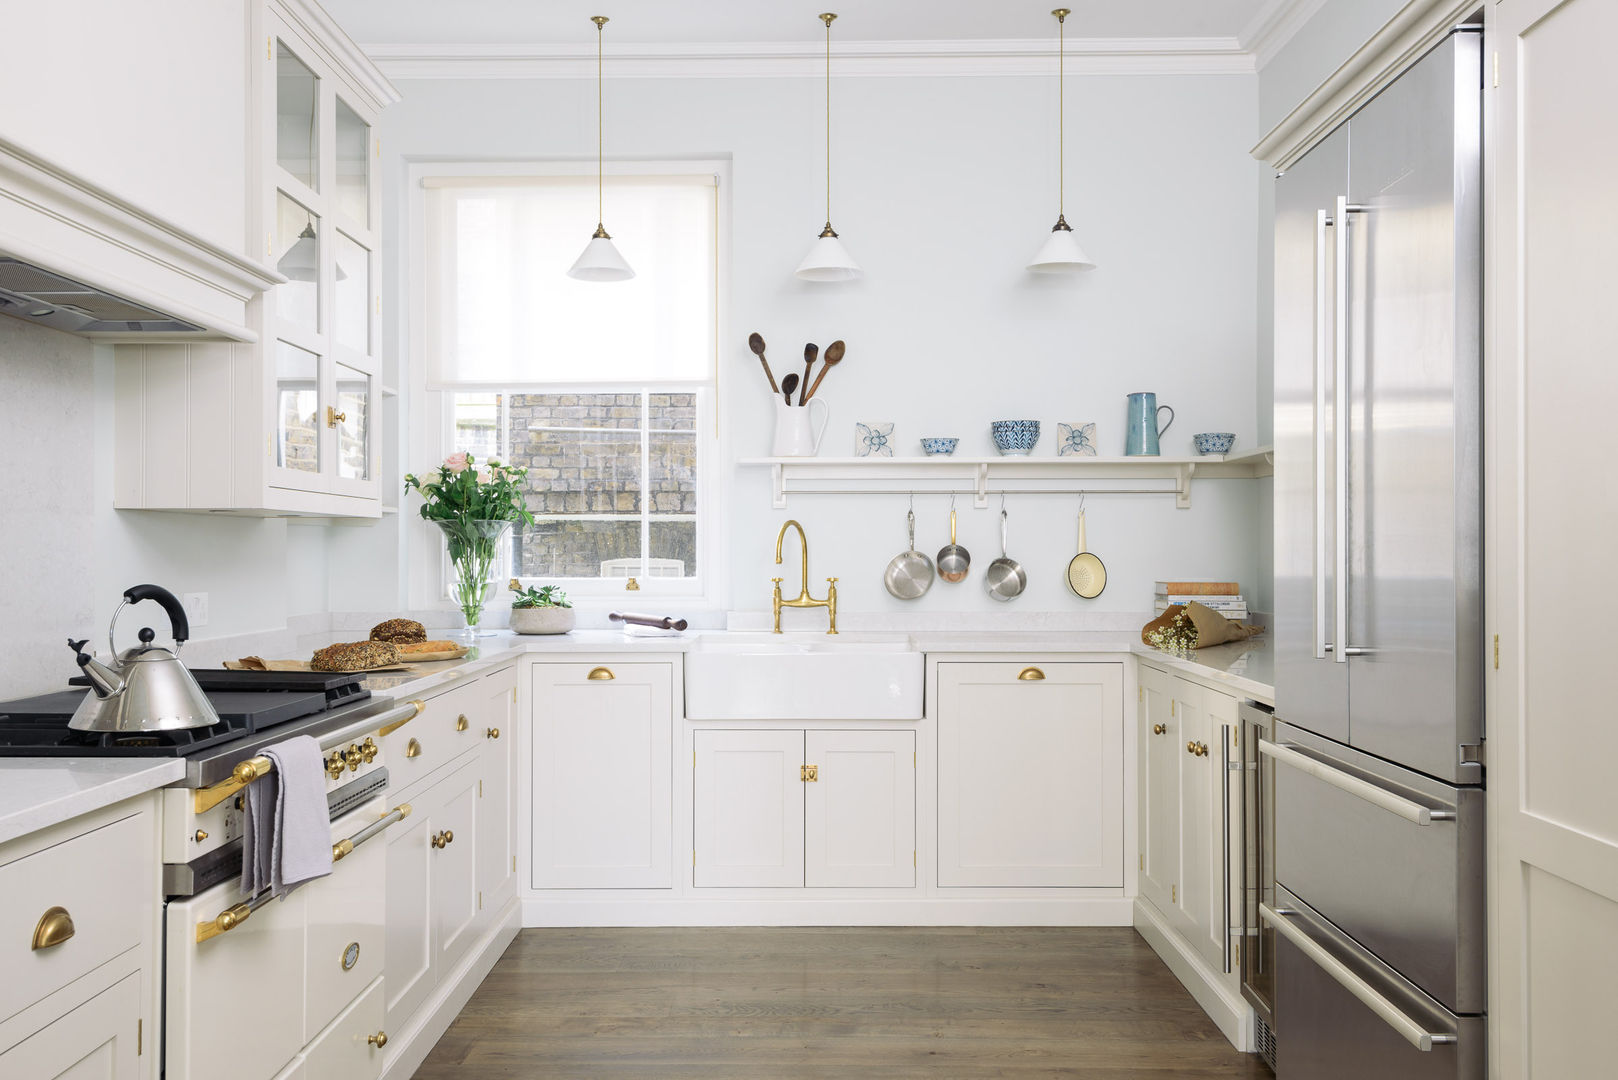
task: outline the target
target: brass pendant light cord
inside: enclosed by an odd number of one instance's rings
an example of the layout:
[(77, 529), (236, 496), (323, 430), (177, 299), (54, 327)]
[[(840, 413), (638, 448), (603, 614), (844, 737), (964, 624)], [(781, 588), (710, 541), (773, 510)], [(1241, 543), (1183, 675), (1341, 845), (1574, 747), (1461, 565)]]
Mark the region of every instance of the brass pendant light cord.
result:
[(604, 123), (602, 49), (603, 26), (609, 19), (604, 16), (595, 16), (591, 19), (596, 25), (598, 33), (598, 232), (604, 232)]
[(837, 17), (835, 13), (823, 13), (818, 17), (824, 22), (826, 35), (825, 56), (825, 88), (826, 110), (825, 134), (826, 144), (826, 232), (831, 233), (831, 114), (830, 91), (830, 29), (832, 21)]
[(1068, 12), (1064, 9), (1058, 9), (1057, 14), (1059, 25), (1059, 218), (1065, 219), (1065, 17)]

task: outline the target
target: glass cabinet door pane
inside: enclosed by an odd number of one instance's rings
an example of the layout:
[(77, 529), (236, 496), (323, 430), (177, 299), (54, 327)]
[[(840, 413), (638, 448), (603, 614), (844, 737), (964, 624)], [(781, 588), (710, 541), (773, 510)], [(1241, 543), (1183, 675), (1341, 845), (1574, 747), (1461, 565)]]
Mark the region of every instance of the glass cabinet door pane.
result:
[(318, 77), (282, 42), (276, 41), (277, 138), (277, 163), (299, 181), (313, 189), (319, 188), (316, 164), (318, 160)]
[(319, 439), (319, 356), (284, 341), (277, 341), (276, 349), (277, 400), (276, 404), (277, 464), (283, 468), (312, 473), (320, 472)]
[(276, 310), (280, 318), (312, 330), (319, 330), (318, 280), (321, 262), (319, 218), (291, 199), (285, 193), (277, 192), (276, 249), (279, 253), (276, 269), (290, 280), (276, 287)]
[(370, 254), (368, 250), (339, 231), (337, 235), (337, 253), (335, 315), (335, 334), (339, 345), (369, 356)]
[(370, 228), (369, 209), (370, 126), (339, 97), (336, 101), (335, 135), (336, 141), (336, 172), (335, 183), (337, 208), (351, 220), (366, 228)]
[(337, 365), (338, 477), (364, 480), (370, 478), (369, 426), (370, 376), (340, 363)]

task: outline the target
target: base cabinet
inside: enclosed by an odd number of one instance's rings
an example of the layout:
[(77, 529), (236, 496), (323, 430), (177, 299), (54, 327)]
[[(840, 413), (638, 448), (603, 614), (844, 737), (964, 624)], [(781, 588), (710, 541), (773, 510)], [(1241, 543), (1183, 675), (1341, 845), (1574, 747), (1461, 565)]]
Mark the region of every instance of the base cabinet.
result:
[(1119, 887), (1123, 885), (1123, 664), (1110, 662), (1044, 663), (947, 662), (937, 665), (939, 886), (944, 887), (999, 886)]
[(14, 1046), (0, 1053), (0, 1080), (136, 1080), (139, 1074), (141, 1030), (141, 974), (133, 973)]
[(538, 663), (532, 667), (531, 787), (532, 887), (538, 889), (641, 888), (672, 889), (672, 747), (674, 720), (672, 663)]
[(480, 707), (475, 734), (481, 741), (481, 784), (477, 806), (477, 873), (482, 911), (486, 918), (501, 910), (517, 891), (515, 827), (517, 799), (516, 755), (513, 750), (516, 738), (517, 685), (515, 668), (488, 677), (478, 684)]
[(723, 730), (694, 732), (693, 788), (695, 795), (694, 883), (697, 887), (812, 888), (915, 887), (915, 732), (907, 730)]

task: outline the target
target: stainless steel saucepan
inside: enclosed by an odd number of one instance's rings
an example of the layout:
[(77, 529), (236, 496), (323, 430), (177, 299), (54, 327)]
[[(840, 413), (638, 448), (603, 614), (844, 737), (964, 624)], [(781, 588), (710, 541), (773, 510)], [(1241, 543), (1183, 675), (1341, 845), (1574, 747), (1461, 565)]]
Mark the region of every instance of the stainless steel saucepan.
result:
[(908, 550), (894, 557), (888, 564), (884, 573), (884, 584), (890, 595), (902, 600), (912, 600), (920, 597), (927, 592), (934, 580), (934, 567), (930, 558), (915, 549), (915, 516), (912, 508), (907, 514), (909, 542)]
[(1010, 601), (1023, 593), (1027, 583), (1027, 575), (1020, 563), (1007, 555), (1007, 512), (1002, 505), (1001, 514), (1001, 529), (1002, 551), (1001, 556), (990, 563), (985, 572), (985, 588), (991, 597), (999, 601)]
[(950, 515), (950, 542), (939, 551), (936, 561), (938, 575), (947, 583), (957, 583), (965, 579), (968, 574), (970, 565), (970, 555), (967, 549), (957, 543), (957, 518), (952, 495)]

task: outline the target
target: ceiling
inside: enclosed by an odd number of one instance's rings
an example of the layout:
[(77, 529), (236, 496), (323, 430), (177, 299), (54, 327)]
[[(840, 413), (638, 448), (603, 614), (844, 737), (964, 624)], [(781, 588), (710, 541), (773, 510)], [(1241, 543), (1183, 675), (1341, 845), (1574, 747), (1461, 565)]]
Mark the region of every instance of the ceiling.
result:
[[(826, 7), (780, 0), (701, 0), (680, 5), (658, 0), (323, 0), (323, 6), (359, 44), (581, 44), (595, 41), (591, 15), (608, 15), (607, 41), (626, 44), (701, 43), (795, 43), (821, 40), (825, 34), (816, 15)], [(839, 12), (833, 37), (847, 41), (907, 41), (1035, 39), (1055, 34), (1055, 24), (1045, 0), (820, 0)], [(1288, 4), (1276, 0), (1066, 0), (1074, 11), (1065, 24), (1069, 37), (1086, 38), (1249, 38), (1255, 28)]]

